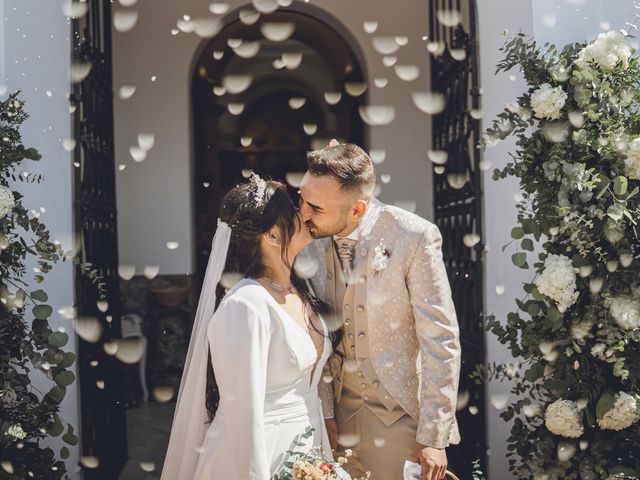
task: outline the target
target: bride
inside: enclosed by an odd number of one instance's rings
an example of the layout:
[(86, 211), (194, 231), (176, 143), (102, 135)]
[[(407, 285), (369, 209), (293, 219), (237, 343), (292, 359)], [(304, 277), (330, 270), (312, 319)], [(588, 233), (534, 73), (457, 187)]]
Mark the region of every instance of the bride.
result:
[[(249, 183), (236, 186), (224, 199), (195, 319), (161, 478), (167, 480), (268, 480), (283, 467), (287, 452), (301, 433), (313, 426), (313, 433), (303, 446), (296, 447), (299, 451), (320, 450), (331, 460), (331, 452), (317, 390), (323, 367), (332, 350), (328, 329), (319, 314), (321, 305), (291, 268), (296, 255), (313, 240), (282, 184), (253, 175)], [(216, 307), (216, 295), (223, 272), (238, 274), (243, 278), (227, 292)]]

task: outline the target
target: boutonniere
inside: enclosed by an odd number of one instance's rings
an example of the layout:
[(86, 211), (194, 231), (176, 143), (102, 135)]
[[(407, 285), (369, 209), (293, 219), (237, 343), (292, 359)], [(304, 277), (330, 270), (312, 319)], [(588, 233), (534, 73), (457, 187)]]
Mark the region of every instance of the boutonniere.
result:
[(373, 259), (373, 267), (376, 275), (381, 271), (387, 268), (391, 255), (391, 251), (382, 244), (375, 248), (375, 255)]

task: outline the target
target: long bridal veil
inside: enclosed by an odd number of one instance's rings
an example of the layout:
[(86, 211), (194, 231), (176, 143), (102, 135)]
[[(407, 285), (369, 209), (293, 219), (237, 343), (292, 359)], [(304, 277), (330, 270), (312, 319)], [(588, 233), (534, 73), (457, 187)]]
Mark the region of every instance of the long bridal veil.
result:
[(216, 289), (224, 269), (231, 236), (231, 228), (224, 222), (219, 221), (214, 238), (195, 317), (176, 405), (168, 447), (161, 476), (161, 480), (193, 480), (199, 450), (203, 444), (208, 416), (205, 403), (206, 397), (208, 354), (207, 326), (213, 315), (216, 303)]

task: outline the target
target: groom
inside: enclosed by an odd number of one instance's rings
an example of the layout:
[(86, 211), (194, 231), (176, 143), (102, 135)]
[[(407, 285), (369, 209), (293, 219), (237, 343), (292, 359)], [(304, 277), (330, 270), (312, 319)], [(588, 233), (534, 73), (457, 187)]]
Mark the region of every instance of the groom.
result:
[(407, 211), (380, 203), (372, 195), (375, 185), (375, 171), (369, 157), (359, 146), (332, 141), (327, 148), (307, 153), (308, 168), (300, 187), (300, 212), (316, 241), (309, 250), (320, 265), (312, 281), (316, 294), (328, 303), (332, 312), (328, 321), (342, 336), (338, 349), (326, 368), (320, 387), (327, 427), (333, 448), (352, 448), (354, 453), (347, 466), (353, 478), (370, 470), (372, 480), (402, 480), (405, 459), (422, 465), (422, 480), (444, 479), (447, 462), (445, 447), (461, 442), (455, 415), (461, 352), (457, 320), (441, 250), (442, 238), (436, 225)]

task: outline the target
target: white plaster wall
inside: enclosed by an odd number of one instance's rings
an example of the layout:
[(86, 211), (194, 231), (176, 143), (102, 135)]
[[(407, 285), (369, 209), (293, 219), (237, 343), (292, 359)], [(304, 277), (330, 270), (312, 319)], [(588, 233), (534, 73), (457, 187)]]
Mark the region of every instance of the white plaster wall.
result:
[[(70, 154), (63, 149), (61, 140), (72, 136), (67, 97), (69, 90), (68, 72), (70, 63), (70, 26), (60, 7), (60, 2), (42, 2), (38, 0), (1, 0), (0, 5), (0, 86), (5, 85), (8, 91), (22, 90), (21, 98), (26, 101), (25, 109), (31, 115), (22, 128), (23, 144), (34, 147), (43, 155), (39, 162), (27, 162), (22, 166), (25, 171), (45, 175), (42, 184), (27, 184), (19, 182), (14, 187), (25, 195), (24, 205), (32, 210), (45, 206), (46, 212), (40, 218), (48, 227), (54, 239), (59, 239), (68, 250), (72, 247), (73, 229), (72, 200), (72, 163)], [(44, 288), (49, 296), (49, 303), (56, 312), (61, 306), (71, 306), (74, 302), (73, 267), (67, 262), (55, 266), (43, 285), (36, 284), (29, 273), (24, 277), (32, 289)], [(61, 410), (62, 418), (73, 425), (76, 432), (80, 430), (77, 382), (68, 388)], [(62, 328), (69, 332), (71, 340), (64, 350), (76, 352), (72, 324), (55, 313), (50, 322), (53, 329)], [(54, 385), (41, 374), (36, 372), (31, 376), (34, 386), (45, 393)], [(78, 447), (69, 447), (72, 453), (66, 464), (72, 478), (80, 478), (74, 471), (79, 459)], [(63, 443), (59, 438), (49, 442), (56, 455)], [(74, 364), (72, 371), (77, 372)]]
[[(140, 0), (134, 8), (139, 14), (138, 24), (127, 33), (114, 32), (114, 84), (116, 91), (123, 84), (135, 85), (138, 91), (127, 101), (115, 99), (116, 164), (127, 164), (126, 170), (117, 173), (120, 260), (122, 264), (135, 265), (138, 272), (146, 265), (159, 265), (161, 273), (188, 273), (194, 270), (191, 150), (192, 134), (190, 100), (191, 65), (201, 40), (193, 34), (170, 35), (178, 19), (187, 14), (194, 18), (210, 16), (207, 0), (187, 0), (179, 2), (163, 2), (161, 7), (154, 0)], [(369, 99), (371, 104), (387, 104), (396, 106), (396, 118), (392, 125), (370, 129), (370, 147), (386, 149), (387, 157), (378, 172), (391, 175), (390, 183), (383, 185), (381, 199), (387, 202), (417, 201), (416, 211), (430, 219), (432, 215), (432, 188), (430, 169), (425, 157), (429, 144), (429, 118), (414, 107), (410, 91), (427, 89), (428, 57), (422, 36), (427, 34), (427, 2), (422, 0), (403, 0), (401, 7), (390, 8), (390, 2), (362, 0), (315, 0), (307, 5), (297, 0), (295, 6), (321, 11), (320, 15), (342, 23), (356, 40), (364, 55), (370, 88)], [(416, 64), (421, 70), (421, 77), (409, 84), (398, 79), (393, 70), (382, 65), (382, 56), (373, 49), (370, 36), (364, 32), (363, 23), (367, 20), (379, 21), (378, 36), (406, 35), (410, 42), (396, 54), (399, 64)], [(134, 163), (129, 154), (129, 146), (135, 145), (139, 132), (153, 132), (156, 137), (156, 145), (143, 163)], [(387, 77), (390, 83), (383, 90), (373, 87), (373, 78)], [(178, 241), (181, 247), (171, 251), (166, 248), (167, 241)], [(230, 0), (231, 11), (250, 2)]]
[[(506, 30), (512, 35), (520, 31), (534, 36), (540, 46), (547, 42), (554, 43), (560, 48), (567, 43), (588, 40), (608, 28), (623, 28), (626, 22), (632, 21), (633, 0), (608, 1), (604, 0), (551, 0), (519, 1), (516, 9), (514, 0), (478, 0), (479, 11), (480, 59), (481, 80), (483, 95), (484, 122), (487, 126), (492, 118), (526, 89), (526, 85), (520, 73), (516, 71), (494, 76), (495, 65), (502, 57), (498, 49), (502, 46), (504, 38), (501, 33)], [(514, 196), (519, 190), (517, 181), (509, 179), (496, 182), (491, 179), (493, 168), (502, 168), (508, 161), (508, 152), (514, 151), (515, 143), (513, 139), (507, 139), (495, 147), (488, 149), (483, 158), (492, 163), (492, 168), (484, 174), (484, 200), (485, 241), (488, 247), (485, 263), (485, 310), (505, 322), (507, 313), (516, 307), (514, 299), (523, 297), (521, 283), (532, 279), (531, 274), (514, 267), (510, 258), (514, 250), (509, 247), (504, 253), (500, 248), (510, 240), (510, 228), (515, 225), (516, 215)], [(506, 456), (506, 441), (512, 425), (499, 418), (499, 413), (490, 401), (510, 391), (510, 384), (491, 382), (487, 391), (487, 420), (489, 444), (489, 471), (491, 480), (498, 480), (510, 478)], [(487, 361), (501, 363), (513, 361), (508, 350), (496, 341), (492, 333), (487, 333)], [(504, 294), (498, 295), (495, 286), (504, 286)], [(508, 78), (513, 74), (515, 79)]]

